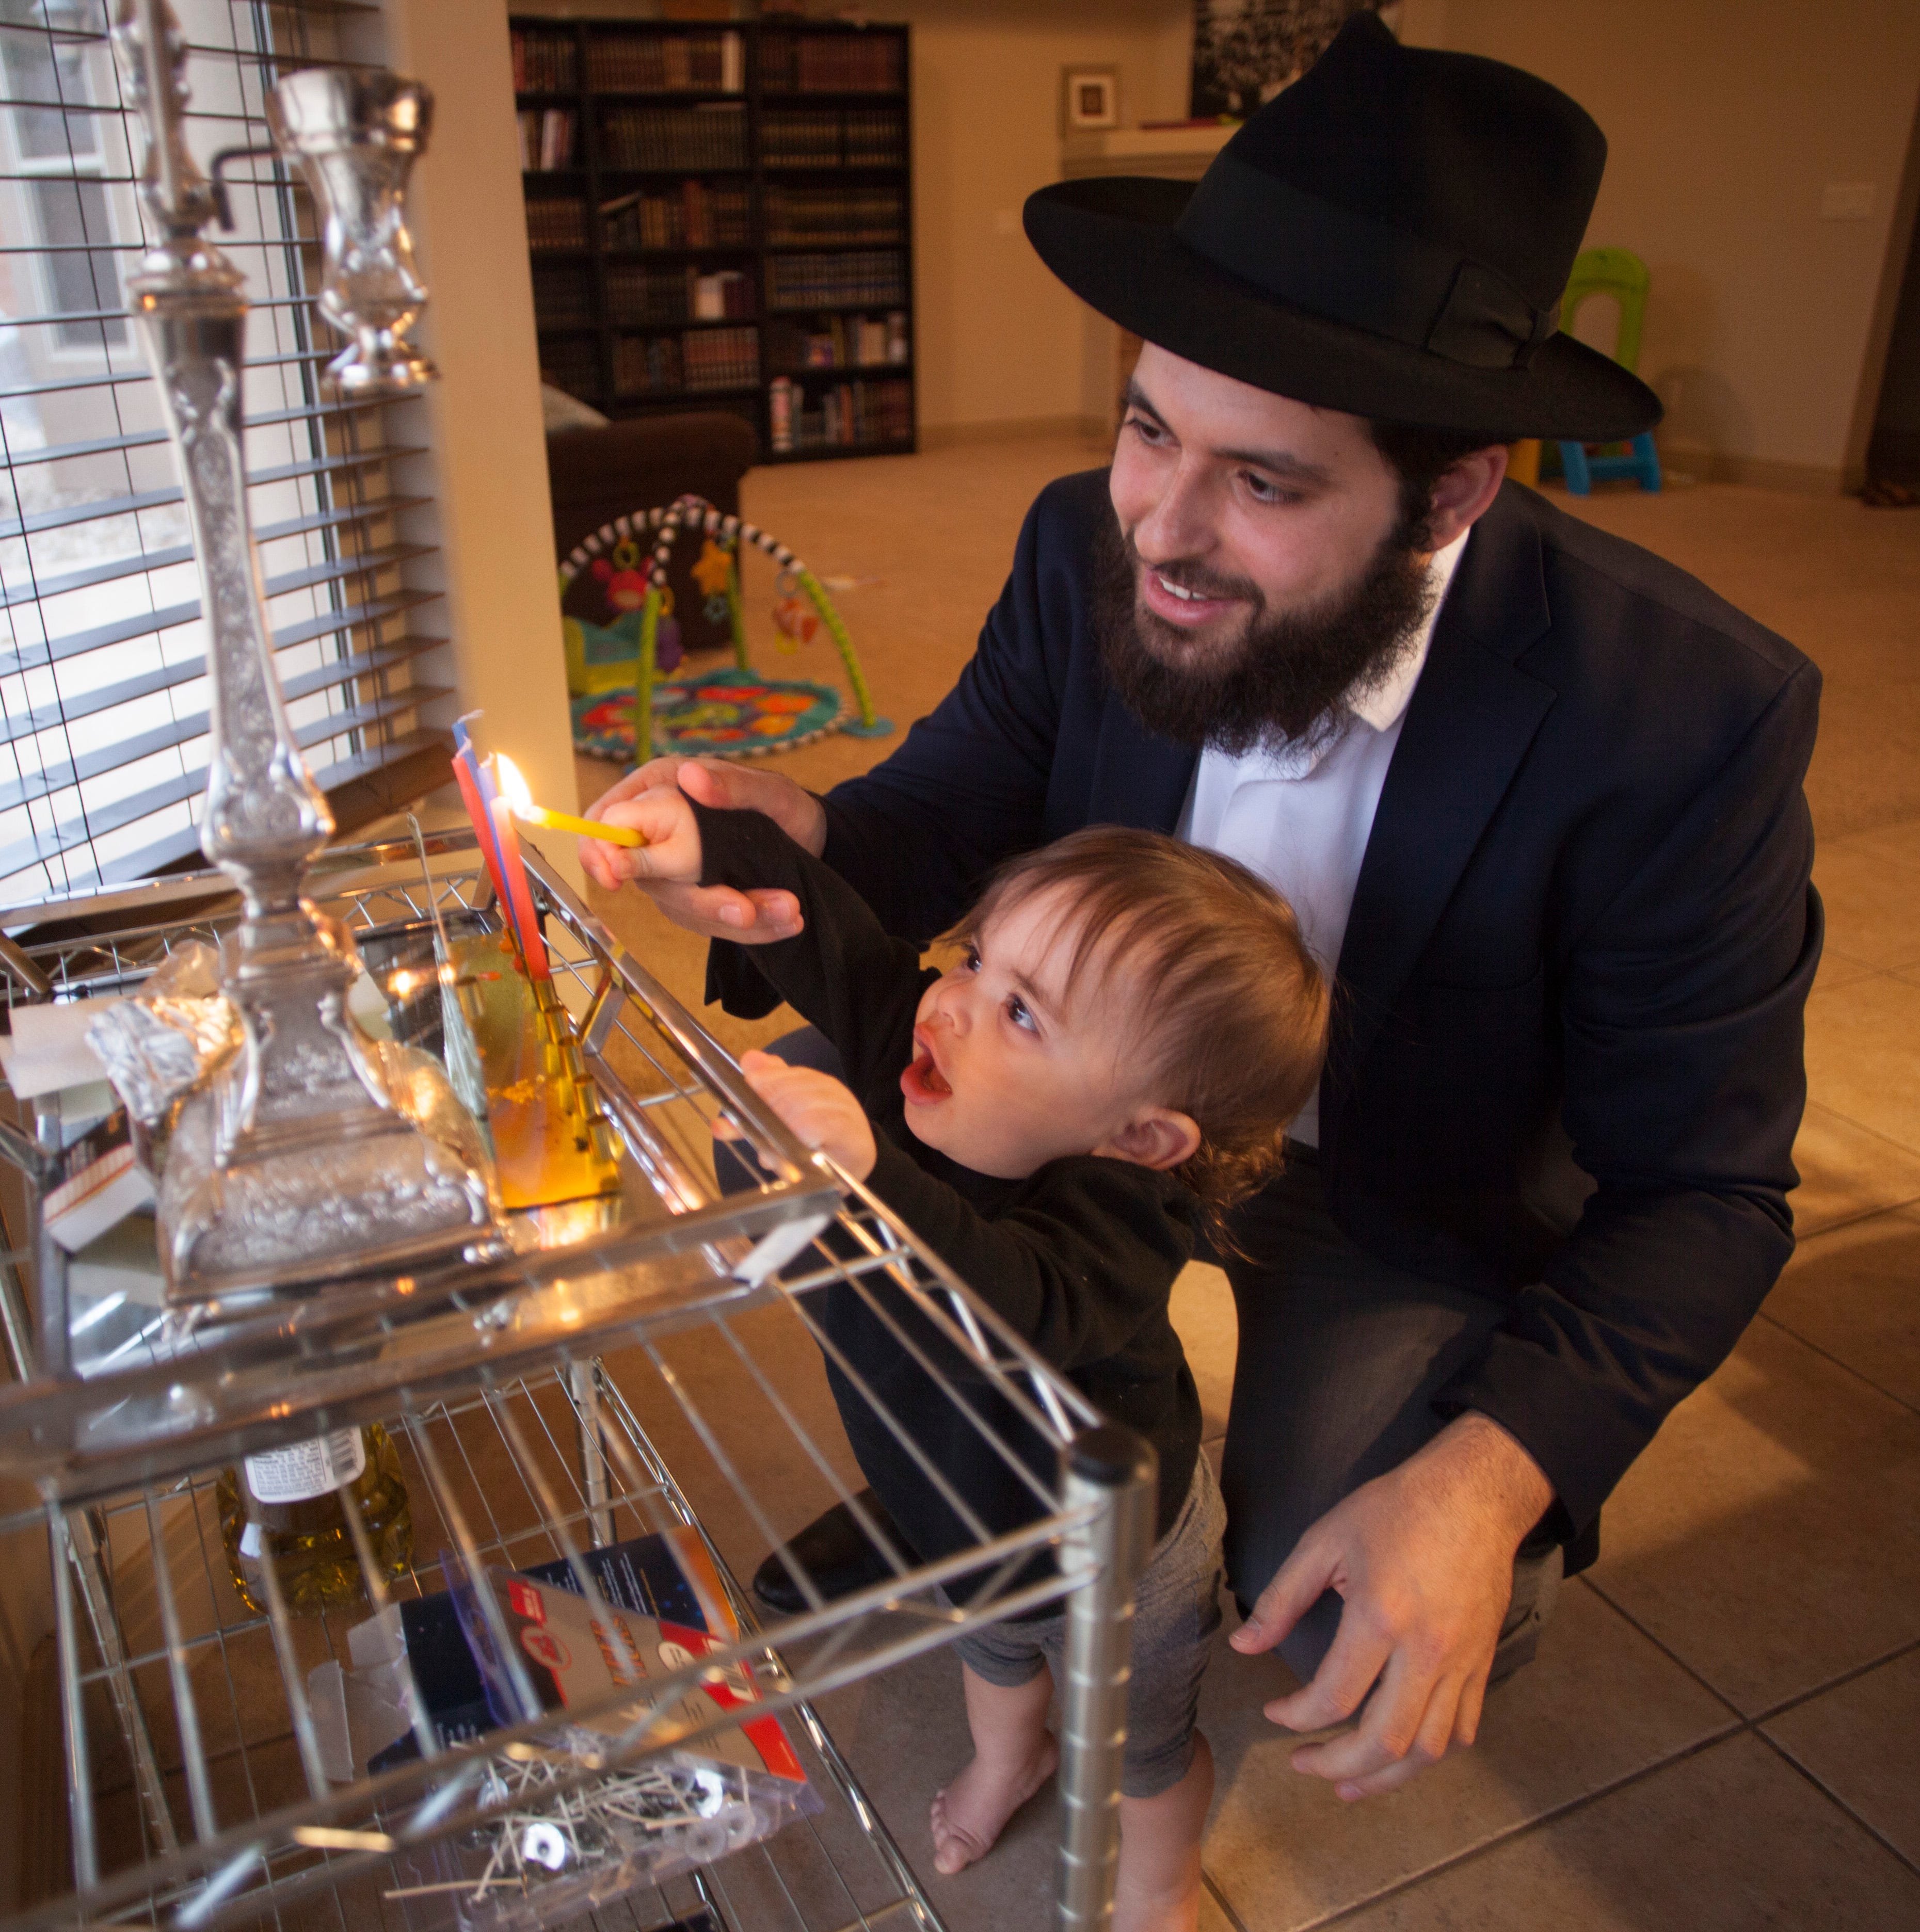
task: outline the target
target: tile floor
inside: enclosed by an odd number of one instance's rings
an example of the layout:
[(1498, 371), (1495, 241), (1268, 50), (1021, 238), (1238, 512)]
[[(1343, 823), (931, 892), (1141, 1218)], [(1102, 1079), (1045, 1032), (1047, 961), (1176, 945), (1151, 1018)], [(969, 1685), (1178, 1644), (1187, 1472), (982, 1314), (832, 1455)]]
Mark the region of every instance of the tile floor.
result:
[[(1810, 1104), (1798, 1147), (1800, 1250), (1732, 1359), (1676, 1414), (1607, 1508), (1603, 1560), (1565, 1590), (1537, 1663), (1490, 1701), (1480, 1744), (1396, 1795), (1349, 1808), (1288, 1768), (1288, 1741), (1258, 1714), (1285, 1671), (1221, 1648), (1203, 1700), (1221, 1778), (1206, 1842), (1207, 1932), (1281, 1932), (1338, 1923), (1373, 1930), (1920, 1927), (1920, 660), (1913, 656), (1920, 520), (1843, 503), (1716, 487), (1595, 499), (1582, 512), (1674, 556), (1807, 648), (1828, 673), (1825, 722), (1809, 788), (1822, 840), (1816, 872), (1831, 922), (1825, 962), (1807, 1016)], [(843, 602), (883, 707), (904, 722), (948, 686), (999, 584), (1024, 506), (1045, 478), (1101, 460), (1090, 446), (1041, 442), (754, 475), (747, 507), (823, 570), (872, 578)], [(910, 1858), (925, 1865), (925, 1805), (965, 1750), (956, 1666), (938, 1656), (837, 1696), (828, 1716)], [(1047, 1925), (1056, 1808), (1043, 1796), (981, 1867), (929, 1888), (954, 1932)], [(1218, 1454), (1235, 1334), (1224, 1276), (1196, 1268), (1181, 1282), (1177, 1308)], [(603, 908), (657, 968), (697, 1000), (699, 953), (631, 904)], [(836, 738), (784, 761), (804, 782), (824, 785), (887, 748)], [(796, 1395), (819, 1402), (816, 1365), (794, 1364)], [(791, 1024), (719, 1028), (737, 1048)], [(582, 765), (583, 796), (611, 775)]]

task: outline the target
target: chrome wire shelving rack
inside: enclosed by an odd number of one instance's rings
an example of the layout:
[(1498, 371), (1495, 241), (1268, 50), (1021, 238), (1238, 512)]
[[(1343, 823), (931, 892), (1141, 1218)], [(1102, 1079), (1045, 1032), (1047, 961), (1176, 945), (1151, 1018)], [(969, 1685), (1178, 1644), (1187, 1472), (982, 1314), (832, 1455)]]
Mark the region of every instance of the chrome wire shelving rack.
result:
[[(737, 1631), (676, 1675), (569, 1717), (601, 1722), (602, 1748), (554, 1768), (550, 1789), (574, 1789), (715, 1736), (733, 1720), (689, 1720), (681, 1695), (745, 1669), (786, 1728), (825, 1809), (759, 1844), (603, 1905), (596, 1921), (640, 1931), (672, 1922), (824, 1932), (939, 1920), (814, 1710), (815, 1700), (993, 1620), (1059, 1602), (1068, 1616), (1057, 1922), (1100, 1925), (1110, 1904), (1131, 1588), (1151, 1540), (1151, 1461), (1025, 1346), (877, 1200), (791, 1136), (694, 1020), (530, 850), (528, 861), (556, 976), (622, 1148), (619, 1197), (509, 1216), (503, 1234), (437, 1268), (162, 1312), (101, 1353), (75, 1330), (62, 1257), (37, 1229), (8, 1229), (0, 1302), (17, 1379), (0, 1393), (0, 1478), (32, 1503), (0, 1518), (0, 1560), (48, 1568), (54, 1609), (74, 1888), (8, 1924), (429, 1928), (454, 1922), (410, 1883), (424, 1860), (498, 1826), (506, 1808), (488, 1765), (551, 1753), (551, 1718), (445, 1747), (422, 1718), (413, 1762), (335, 1781), (308, 1692), (315, 1666), (347, 1660), (347, 1628), (383, 1604), (447, 1588), (454, 1573), (562, 1563), (592, 1602), (591, 1551), (652, 1532), (693, 1532), (713, 1560)], [(233, 1586), (219, 1534), (218, 1474), (246, 1454), (377, 1421), (398, 1449), (413, 1514), (413, 1559), (397, 1579), (383, 1577), (350, 1486), (340, 1490), (368, 1601), (347, 1612), (294, 1615), (268, 1562), (266, 1613), (250, 1611)], [(186, 938), (218, 939), (239, 914), (224, 878), (206, 873), (36, 908), (33, 929), (0, 944), (10, 1004), (129, 992)], [(835, 1346), (822, 1312), (833, 1292), (855, 1296), (1034, 1496), (1035, 1520), (995, 1535), (918, 1449), (913, 1417), (897, 1415)], [(314, 868), (311, 895), (369, 938), (448, 916), (497, 924), (470, 833), (334, 851)], [(860, 1510), (856, 1472), (829, 1402), (794, 1394), (794, 1352), (822, 1352), (967, 1525), (970, 1544), (937, 1564), (917, 1563)], [(887, 1581), (831, 1603), (782, 1539), (799, 1477), (815, 1508), (849, 1504), (884, 1562)], [(805, 1609), (761, 1624), (731, 1566), (780, 1548)], [(762, 1178), (732, 1194), (717, 1183), (711, 1151), (718, 1125)], [(59, 1144), (58, 1110), (42, 1104), (14, 1137), (17, 1160)]]

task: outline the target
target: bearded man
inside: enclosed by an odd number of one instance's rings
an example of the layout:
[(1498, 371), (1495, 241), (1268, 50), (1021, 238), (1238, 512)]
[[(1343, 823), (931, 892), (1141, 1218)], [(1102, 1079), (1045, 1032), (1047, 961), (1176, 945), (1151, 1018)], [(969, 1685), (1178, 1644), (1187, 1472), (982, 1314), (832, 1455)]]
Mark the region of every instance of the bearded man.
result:
[[(1171, 830), (1243, 860), (1288, 895), (1336, 984), (1335, 1036), (1318, 1100), (1292, 1126), (1288, 1172), (1242, 1212), (1226, 1266), (1239, 1311), (1239, 1349), (1224, 1464), (1230, 1584), (1248, 1612), (1239, 1648), (1279, 1648), (1304, 1684), (1266, 1714), (1299, 1731), (1361, 1720), (1293, 1760), (1351, 1798), (1390, 1789), (1474, 1735), (1487, 1683), (1526, 1660), (1561, 1574), (1593, 1559), (1601, 1504), (1669, 1412), (1729, 1351), (1791, 1252), (1791, 1147), (1804, 1101), (1801, 1018), (1821, 940), (1803, 779), (1815, 735), (1819, 674), (1800, 654), (1678, 571), (1504, 481), (1510, 439), (1625, 437), (1657, 419), (1651, 392), (1554, 326), (1604, 164), (1604, 139), (1578, 105), (1537, 79), (1477, 57), (1402, 49), (1370, 13), (1233, 137), (1197, 187), (1152, 180), (1062, 183), (1029, 201), (1029, 238), (1069, 287), (1145, 340), (1110, 469), (1051, 484), (1028, 515), (1006, 588), (956, 689), (883, 765), (819, 800), (767, 773), (699, 768), (682, 779), (705, 802), (761, 808), (850, 879), (897, 934), (924, 938), (946, 929), (997, 860), (1096, 820)], [(717, 954), (730, 1010), (771, 1009), (743, 948), (794, 928), (785, 896), (664, 888), (656, 895), (682, 922), (736, 943)], [(795, 1540), (810, 1571), (843, 1588), (873, 1580), (847, 1519), (831, 1514)], [(582, 848), (604, 884), (625, 875), (614, 848)]]

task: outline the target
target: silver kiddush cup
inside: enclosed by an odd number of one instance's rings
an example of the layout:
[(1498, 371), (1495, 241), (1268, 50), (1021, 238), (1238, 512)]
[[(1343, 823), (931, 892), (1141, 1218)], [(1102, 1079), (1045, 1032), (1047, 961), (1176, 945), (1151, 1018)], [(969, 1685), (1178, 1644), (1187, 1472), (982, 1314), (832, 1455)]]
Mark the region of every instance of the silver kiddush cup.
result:
[(277, 85), (266, 104), (269, 124), (281, 152), (299, 165), (323, 220), (324, 278), (318, 305), (326, 320), (353, 340), (329, 366), (326, 376), (347, 396), (398, 393), (433, 380), (437, 370), (403, 336), (425, 304), (428, 292), (415, 272), (411, 240), (404, 222), (404, 194), (413, 160), (425, 148), (432, 116), (432, 97), (425, 86), (389, 74), (320, 68), (301, 73)]
[[(209, 694), (209, 779), (200, 834), (203, 851), (239, 888), (243, 918), (222, 947), (221, 983), (242, 1018), (241, 1048), (182, 1102), (159, 1184), (160, 1246), (171, 1298), (196, 1302), (314, 1284), (343, 1274), (406, 1266), (460, 1249), (494, 1230), (497, 1189), (477, 1128), (435, 1061), (362, 1034), (345, 1007), (360, 966), (350, 936), (303, 896), (305, 874), (335, 829), (329, 805), (307, 770), (284, 710), (248, 514), (242, 441), (245, 304), (239, 273), (206, 235), (216, 199), (182, 139), (186, 50), (167, 0), (121, 0), (114, 38), (147, 138), (141, 193), (161, 237), (143, 258), (131, 300), (178, 459), (201, 584)], [(381, 182), (341, 216), (338, 275), (328, 282), (337, 320), (355, 338), (347, 386), (374, 392), (365, 358), (375, 355), (388, 387), (431, 372), (400, 338), (422, 292), (407, 267), (397, 189), (425, 123), (423, 91), (351, 79), (329, 97), (344, 101), (413, 100), (404, 152), (341, 136), (341, 155), (383, 156), (367, 173)], [(372, 289), (373, 311), (365, 322), (350, 304)], [(327, 178), (336, 184), (356, 171), (345, 164)], [(314, 73), (290, 87), (335, 79)]]

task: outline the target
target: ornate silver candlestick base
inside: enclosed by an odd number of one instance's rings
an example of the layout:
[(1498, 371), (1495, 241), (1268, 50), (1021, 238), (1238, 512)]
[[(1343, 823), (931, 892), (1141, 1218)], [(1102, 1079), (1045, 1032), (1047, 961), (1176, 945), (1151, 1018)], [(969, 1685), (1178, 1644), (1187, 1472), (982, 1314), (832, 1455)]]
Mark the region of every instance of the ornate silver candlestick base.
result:
[[(243, 1047), (208, 1086), (188, 1096), (173, 1132), (158, 1203), (163, 1258), (173, 1298), (188, 1300), (409, 1263), (467, 1244), (493, 1221), (494, 1178), (476, 1130), (435, 1062), (365, 1037), (346, 1013), (345, 996), (359, 968), (350, 940), (301, 896), (306, 868), (334, 830), (329, 807), (305, 768), (284, 713), (247, 509), (241, 402), (246, 307), (238, 273), (203, 233), (215, 199), (181, 139), (185, 51), (167, 0), (122, 0), (115, 34), (149, 137), (142, 193), (164, 232), (132, 282), (133, 304), (178, 456), (203, 592), (210, 695), (209, 770), (201, 845), (242, 890), (245, 917), (223, 953), (222, 981), (244, 1022)], [(356, 142), (332, 118), (322, 195), (329, 258), (326, 312), (382, 364), (356, 364), (356, 394), (412, 384), (427, 369), (399, 334), (425, 293), (395, 258), (406, 237), (398, 218), (398, 187), (426, 124), (422, 90), (356, 83), (318, 93), (320, 103), (401, 121), (403, 139)], [(353, 302), (364, 281), (373, 303), (371, 334), (359, 332)], [(359, 165), (370, 177), (366, 192), (329, 199)], [(285, 84), (308, 98), (316, 75)]]

